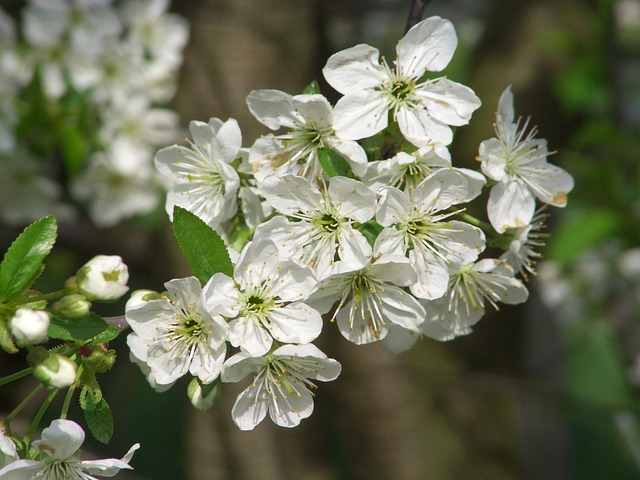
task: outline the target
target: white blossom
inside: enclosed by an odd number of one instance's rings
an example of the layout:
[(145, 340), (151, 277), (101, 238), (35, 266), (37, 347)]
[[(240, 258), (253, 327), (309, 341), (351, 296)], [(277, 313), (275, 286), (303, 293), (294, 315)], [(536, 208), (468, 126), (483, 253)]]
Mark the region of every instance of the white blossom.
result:
[(153, 387), (168, 386), (187, 373), (199, 378), (204, 384), (212, 383), (219, 375), (226, 355), (227, 324), (221, 316), (210, 314), (201, 302), (201, 284), (194, 276), (171, 280), (165, 284), (168, 296), (146, 301), (138, 295), (125, 308), (126, 319), (135, 334), (143, 340), (144, 344), (134, 337), (128, 342), (137, 361), (146, 362), (153, 377), (148, 379)]
[(347, 139), (359, 139), (369, 137), (383, 130), (388, 124), (388, 111), (392, 115), (406, 139), (420, 147), (435, 144), (448, 145), (452, 139), (452, 132), (449, 126), (460, 126), (468, 123), (472, 114), (480, 105), (480, 101), (470, 88), (444, 78), (425, 80), (421, 79), (427, 71), (436, 72), (443, 70), (451, 59), (457, 45), (457, 38), (452, 23), (436, 16), (424, 20), (412, 27), (396, 46), (397, 57), (394, 68), (389, 67), (385, 60), (379, 61), (379, 51), (369, 45), (361, 44), (332, 55), (323, 70), (324, 75), (330, 85), (344, 95), (337, 103), (334, 110), (334, 127), (338, 136)]
[(284, 260), (280, 258), (277, 247), (269, 240), (249, 242), (244, 248), (235, 267), (233, 279), (222, 273), (216, 273), (206, 284), (203, 289), (203, 302), (208, 310), (230, 319), (228, 340), (234, 346), (239, 347), (250, 355), (259, 356), (269, 351), (274, 340), (287, 343), (310, 343), (320, 334), (322, 327), (322, 319), (319, 313), (307, 305), (304, 301), (313, 290), (317, 283), (311, 269), (292, 260)]
[(313, 411), (313, 392), (317, 387), (312, 381), (332, 381), (341, 373), (341, 364), (335, 360), (330, 359), (313, 344), (304, 345), (284, 345), (261, 357), (253, 357), (243, 351), (228, 359), (225, 363), (222, 378), (222, 382), (237, 382), (252, 372), (256, 374), (251, 384), (238, 397), (232, 409), (233, 420), (241, 430), (251, 430), (265, 418), (268, 412), (271, 419), (277, 425), (290, 428), (296, 426), (304, 419), (309, 417)]
[(449, 271), (450, 275), (446, 294), (442, 298), (429, 302), (426, 306), (428, 315), (427, 319), (421, 326), (421, 333), (432, 338), (442, 341), (450, 340), (458, 336), (469, 334), (472, 326), (484, 316), (486, 303), (491, 305), (498, 311), (498, 303), (517, 304), (525, 302), (528, 297), (528, 292), (525, 286), (515, 278), (513, 270), (508, 264), (496, 259), (482, 259), (476, 263), (460, 264), (449, 262)]
[(319, 162), (318, 155), (318, 148), (328, 148), (337, 152), (346, 160), (357, 175), (362, 175), (367, 160), (365, 152), (355, 141), (338, 138), (333, 129), (333, 116), (332, 107), (324, 96), (318, 94), (293, 96), (276, 90), (258, 90), (251, 93), (247, 98), (247, 104), (252, 114), (263, 124), (274, 131), (282, 127), (290, 129), (287, 133), (278, 136), (270, 135), (258, 139), (251, 148), (249, 160), (259, 182), (269, 175), (281, 176), (286, 175), (297, 175), (305, 178), (310, 182), (315, 182), (317, 178), (323, 177), (323, 169)]
[(501, 95), (496, 116), (496, 137), (483, 141), (479, 148), (479, 157), (483, 173), (498, 183), (492, 187), (487, 207), (488, 217), (493, 227), (500, 233), (509, 228), (524, 227), (530, 223), (535, 211), (535, 199), (537, 198), (544, 203), (563, 208), (567, 202), (567, 194), (574, 186), (573, 178), (564, 170), (547, 162), (548, 153), (546, 140), (534, 138), (537, 132), (535, 128), (527, 131), (527, 121), (521, 129), (519, 121), (514, 121), (513, 95), (509, 86)]
[(240, 184), (238, 173), (231, 164), (240, 154), (242, 138), (239, 126), (233, 118), (225, 122), (213, 117), (208, 123), (193, 120), (190, 125), (190, 131), (193, 139), (190, 148), (175, 145), (161, 149), (156, 155), (155, 164), (160, 173), (169, 179), (172, 183), (166, 202), (167, 213), (172, 217), (174, 205), (180, 206), (192, 212), (213, 227), (232, 217), (237, 212), (237, 194)]
[(357, 268), (366, 264), (371, 253), (371, 247), (362, 233), (355, 228), (356, 223), (365, 223), (373, 217), (375, 212), (375, 195), (361, 182), (345, 177), (333, 177), (323, 190), (309, 184), (306, 180), (298, 176), (287, 176), (281, 179), (272, 176), (265, 179), (261, 186), (261, 191), (269, 203), (280, 213), (294, 219), (293, 222), (283, 216), (278, 216), (260, 226), (255, 233), (258, 238), (269, 238), (274, 241), (283, 256), (295, 258), (312, 267), (319, 279), (328, 275), (337, 258)]
[(467, 178), (454, 170), (439, 170), (431, 175), (410, 192), (406, 193), (394, 187), (386, 187), (380, 190), (381, 197), (376, 218), (379, 224), (385, 227), (378, 237), (382, 251), (407, 255), (418, 276), (417, 282), (409, 287), (412, 293), (417, 297), (431, 300), (443, 296), (447, 288), (448, 277), (447, 262), (452, 261), (466, 263), (474, 261), (485, 246), (485, 237), (482, 230), (465, 222), (449, 219), (454, 213), (447, 211), (450, 207), (467, 201), (469, 196), (475, 193), (470, 191)]

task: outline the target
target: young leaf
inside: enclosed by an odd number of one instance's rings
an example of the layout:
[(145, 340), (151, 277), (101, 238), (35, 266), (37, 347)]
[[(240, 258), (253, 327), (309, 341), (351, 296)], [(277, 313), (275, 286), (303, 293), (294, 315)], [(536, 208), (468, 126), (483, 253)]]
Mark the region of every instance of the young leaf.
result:
[(84, 412), (85, 420), (89, 429), (94, 437), (99, 441), (106, 444), (110, 441), (113, 433), (113, 420), (110, 408), (104, 398), (102, 398), (96, 403), (89, 400), (85, 402)]
[(325, 172), (329, 177), (340, 176), (351, 177), (353, 176), (349, 165), (343, 156), (334, 150), (326, 147), (318, 148), (318, 159)]
[(51, 323), (48, 330), (48, 334), (50, 338), (58, 339), (67, 341), (74, 340), (83, 341), (92, 340), (92, 343), (103, 343), (111, 340), (117, 336), (119, 332), (117, 328), (111, 326), (100, 317), (94, 313), (90, 313), (81, 319), (73, 320), (66, 319), (57, 315), (52, 315)]
[(10, 332), (6, 322), (2, 319), (0, 319), (0, 346), (5, 352), (10, 353), (16, 353), (19, 351), (14, 343)]
[(198, 217), (192, 213), (180, 207), (176, 206), (173, 213), (173, 230), (182, 251), (195, 277), (203, 283), (207, 281), (216, 273), (220, 272), (233, 277), (233, 267), (225, 244), (221, 237), (210, 227)]
[(57, 233), (57, 226), (55, 217), (50, 215), (35, 222), (25, 229), (12, 244), (6, 253), (0, 265), (0, 297), (9, 297), (22, 294), (30, 287), (42, 271), (42, 264), (54, 245)]
[(318, 83), (315, 79), (303, 90), (303, 94), (320, 94), (320, 88)]

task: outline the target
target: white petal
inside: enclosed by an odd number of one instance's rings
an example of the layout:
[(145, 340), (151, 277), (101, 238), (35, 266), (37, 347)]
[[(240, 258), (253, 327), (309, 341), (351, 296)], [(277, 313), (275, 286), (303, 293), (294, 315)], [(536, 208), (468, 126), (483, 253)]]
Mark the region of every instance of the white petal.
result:
[(375, 194), (368, 189), (363, 183), (346, 177), (337, 177), (331, 178), (328, 190), (328, 194), (331, 201), (336, 207), (339, 213), (343, 216), (354, 220), (360, 223), (364, 223), (371, 219), (375, 213)]
[(395, 115), (400, 129), (405, 138), (418, 147), (422, 147), (435, 144), (449, 145), (454, 137), (451, 130), (447, 125), (432, 117), (425, 108), (410, 107), (402, 106)]
[(360, 44), (336, 53), (331, 56), (323, 69), (323, 73), (328, 83), (339, 92), (343, 94), (347, 94), (356, 92), (367, 89), (373, 89), (385, 82), (389, 78), (385, 69), (379, 62), (379, 51), (371, 46), (364, 44)]
[(228, 339), (231, 344), (236, 347), (240, 347), (244, 351), (253, 356), (261, 356), (268, 352), (273, 342), (273, 339), (267, 330), (260, 326), (257, 320), (247, 317), (239, 317), (229, 322), (229, 332)]
[(403, 222), (408, 216), (412, 209), (412, 204), (407, 194), (394, 187), (387, 187), (380, 189), (379, 194), (380, 198), (378, 208), (376, 215), (376, 221), (381, 225), (386, 227)]
[(236, 287), (233, 279), (222, 273), (215, 273), (202, 289), (201, 300), (202, 304), (210, 315), (219, 314), (229, 318), (234, 318), (239, 312), (239, 300), (240, 294)]
[(414, 346), (420, 336), (420, 334), (416, 331), (404, 328), (396, 324), (390, 324), (388, 332), (384, 339), (381, 340), (381, 343), (385, 349), (394, 354), (398, 354), (408, 350)]
[(435, 72), (443, 70), (451, 60), (457, 46), (457, 38), (454, 27), (450, 21), (435, 16), (426, 19), (413, 26), (399, 42), (396, 47), (397, 57), (396, 66), (403, 75), (413, 78), (419, 78), (427, 71)]
[(253, 385), (246, 388), (237, 398), (231, 412), (234, 423), (243, 431), (251, 430), (265, 418), (267, 413), (269, 399), (263, 398), (256, 398), (256, 387)]
[(355, 175), (361, 177), (365, 172), (367, 164), (367, 157), (363, 148), (356, 141), (342, 139), (335, 137), (330, 137), (325, 140), (329, 146), (341, 154), (345, 157)]
[(76, 423), (72, 421), (64, 419), (58, 419), (51, 422), (51, 425), (43, 430), (39, 441), (33, 442), (34, 446), (42, 448), (54, 459), (63, 460), (71, 456), (79, 449), (83, 442), (85, 437), (83, 429)]
[(269, 321), (266, 326), (276, 340), (280, 342), (291, 343), (307, 343), (311, 342), (317, 338), (321, 332), (323, 323), (322, 318), (319, 312), (305, 304), (296, 302), (283, 307), (272, 310), (269, 315)]
[(517, 228), (529, 224), (533, 216), (535, 209), (535, 200), (533, 196), (526, 186), (517, 181), (511, 181), (509, 182), (500, 182), (492, 187), (487, 205), (488, 217), (492, 225), (498, 233), (502, 233), (509, 228)]
[(305, 212), (311, 212), (316, 210), (323, 201), (322, 195), (316, 188), (311, 186), (307, 180), (298, 176), (288, 175), (283, 178), (278, 178), (274, 176), (267, 177), (262, 183), (261, 190), (265, 198), (273, 208), (285, 214), (294, 214), (300, 211)]
[(380, 93), (365, 93), (354, 93), (339, 99), (334, 108), (334, 130), (339, 137), (350, 140), (357, 140), (370, 137), (386, 128), (388, 124), (388, 113), (389, 103)]
[(295, 385), (300, 394), (299, 396), (294, 394), (290, 395), (285, 398), (278, 396), (276, 400), (277, 408), (271, 402), (269, 405), (269, 412), (271, 420), (276, 424), (282, 427), (292, 428), (298, 425), (303, 419), (307, 418), (312, 414), (314, 406), (311, 394), (299, 381), (295, 380), (291, 381)]
[(416, 94), (425, 103), (432, 118), (448, 125), (459, 126), (468, 124), (472, 114), (476, 110), (480, 107), (481, 101), (470, 88), (461, 84), (449, 80), (445, 78), (441, 78), (436, 81), (424, 84), (424, 88), (416, 88)]
[(339, 235), (338, 257), (352, 267), (357, 269), (362, 268), (368, 263), (372, 255), (372, 248), (362, 233), (348, 226), (343, 228)]
[(251, 112), (257, 120), (272, 130), (276, 130), (282, 126), (294, 128), (305, 123), (303, 117), (297, 112), (291, 95), (277, 90), (253, 90), (247, 97), (247, 104)]

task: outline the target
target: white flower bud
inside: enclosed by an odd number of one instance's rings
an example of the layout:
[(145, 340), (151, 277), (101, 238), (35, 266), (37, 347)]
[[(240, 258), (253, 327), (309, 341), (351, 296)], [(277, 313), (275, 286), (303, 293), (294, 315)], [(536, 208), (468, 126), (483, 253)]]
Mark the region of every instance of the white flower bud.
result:
[(129, 276), (127, 267), (119, 256), (112, 256), (98, 255), (92, 259), (77, 271), (77, 282), (80, 293), (84, 294), (89, 300), (115, 301), (128, 291), (127, 283)]
[(5, 433), (1, 427), (0, 430), (0, 469), (9, 464), (19, 459), (16, 448), (16, 446), (12, 438)]
[(46, 342), (48, 339), (48, 330), (50, 323), (50, 316), (46, 311), (38, 310), (34, 310), (27, 308), (18, 308), (15, 313), (10, 322), (11, 332), (19, 345), (33, 345)]
[(187, 390), (187, 394), (193, 406), (200, 411), (205, 411), (215, 404), (221, 397), (222, 390), (220, 381), (214, 381), (213, 384), (205, 385), (201, 385), (197, 378), (194, 377), (188, 386)]
[(47, 359), (35, 367), (34, 372), (34, 376), (47, 386), (60, 389), (68, 387), (75, 382), (77, 366), (75, 362), (65, 356), (57, 354), (51, 354)]

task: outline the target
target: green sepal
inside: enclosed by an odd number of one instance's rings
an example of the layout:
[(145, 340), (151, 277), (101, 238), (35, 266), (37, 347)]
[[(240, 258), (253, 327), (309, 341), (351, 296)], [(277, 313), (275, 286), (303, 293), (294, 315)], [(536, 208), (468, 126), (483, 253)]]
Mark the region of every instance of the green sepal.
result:
[(50, 215), (31, 224), (14, 241), (6, 253), (0, 265), (0, 297), (8, 298), (19, 295), (28, 290), (43, 270), (43, 262), (50, 252), (55, 242), (57, 234), (57, 225), (55, 216)]
[(313, 80), (310, 84), (307, 85), (303, 91), (303, 94), (319, 94), (321, 93), (319, 85), (317, 81)]
[(14, 343), (10, 332), (8, 326), (8, 322), (4, 319), (0, 318), (0, 346), (5, 352), (13, 354), (18, 352), (19, 350)]
[(84, 369), (80, 377), (80, 381), (83, 385), (79, 395), (79, 403), (82, 409), (86, 410), (89, 403), (96, 404), (102, 400), (103, 394), (95, 376), (95, 372), (90, 369)]
[(327, 147), (322, 147), (317, 150), (318, 159), (325, 173), (330, 177), (341, 176), (353, 178), (353, 174), (349, 165), (345, 158), (339, 152)]
[(88, 427), (93, 436), (99, 441), (105, 444), (109, 442), (113, 434), (113, 417), (109, 406), (105, 399), (103, 397), (96, 403), (89, 401), (85, 403), (84, 414), (85, 420)]
[(173, 212), (173, 230), (179, 245), (195, 277), (205, 284), (215, 273), (223, 273), (230, 277), (233, 277), (233, 266), (225, 244), (221, 237), (209, 226), (196, 215), (176, 205)]

